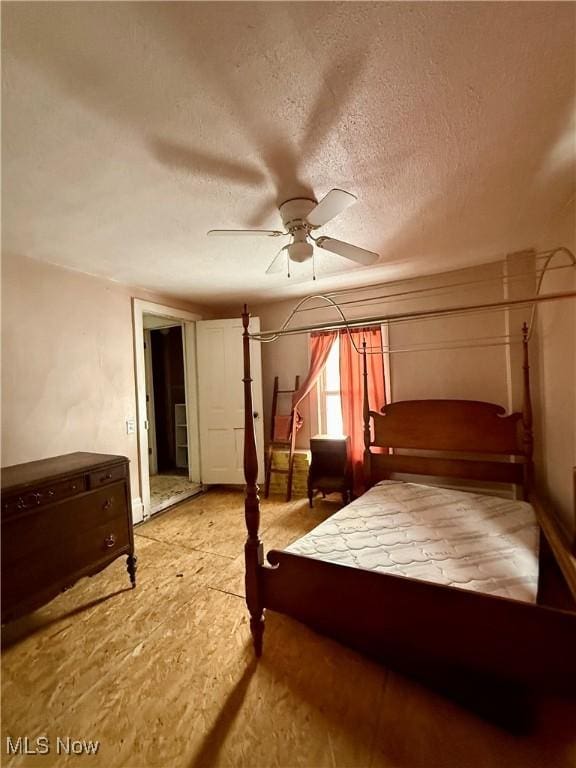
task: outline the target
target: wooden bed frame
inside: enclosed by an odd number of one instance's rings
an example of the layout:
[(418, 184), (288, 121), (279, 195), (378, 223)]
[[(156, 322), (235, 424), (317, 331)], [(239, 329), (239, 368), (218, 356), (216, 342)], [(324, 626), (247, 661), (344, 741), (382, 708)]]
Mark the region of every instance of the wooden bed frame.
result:
[[(541, 563), (537, 605), (414, 579), (344, 566), (278, 550), (269, 551), (266, 563), (259, 535), (260, 508), (256, 481), (258, 468), (252, 413), (250, 362), (249, 314), (245, 305), (243, 315), (245, 422), (244, 472), (246, 481), (245, 516), (248, 534), (245, 546), (246, 596), (256, 656), (262, 655), (265, 609), (279, 611), (389, 666), (441, 687), (450, 681), (505, 681), (518, 686), (576, 692), (576, 581), (570, 556), (547, 509), (534, 495), (532, 453), (533, 448), (527, 334), (524, 327), (524, 387), (522, 412), (506, 416), (504, 407), (483, 402), (454, 400), (427, 400), (396, 402), (384, 407), (381, 413), (370, 410), (367, 394), (366, 348), (364, 352), (364, 452), (365, 475), (371, 485), (393, 473), (422, 474), (492, 483), (513, 483), (522, 488), (525, 497), (534, 505), (541, 526)], [(410, 449), (410, 454), (389, 453), (388, 449)], [(428, 455), (414, 455), (419, 449)]]

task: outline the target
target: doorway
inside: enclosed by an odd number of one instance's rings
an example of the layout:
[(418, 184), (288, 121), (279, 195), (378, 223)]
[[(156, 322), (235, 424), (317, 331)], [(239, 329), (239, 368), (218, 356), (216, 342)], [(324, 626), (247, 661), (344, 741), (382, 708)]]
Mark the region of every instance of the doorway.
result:
[[(132, 508), (134, 524), (212, 484), (243, 484), (243, 438), (245, 423), (244, 406), (242, 322), (238, 319), (208, 320), (190, 312), (134, 298), (132, 303), (136, 386), (138, 456), (137, 473), (141, 499), (135, 499)], [(179, 327), (180, 335), (173, 333), (176, 347), (182, 347), (184, 374), (184, 402), (180, 402), (178, 383), (170, 405), (157, 406), (158, 401), (153, 392), (154, 380), (152, 349), (155, 344), (151, 333), (156, 330), (172, 332), (172, 327)], [(172, 480), (163, 481), (162, 463), (158, 466), (160, 441), (156, 437), (156, 408), (174, 415), (173, 429), (174, 465), (187, 461), (188, 470), (186, 482), (186, 466), (177, 466)], [(260, 343), (253, 341), (252, 366), (253, 414), (260, 471), (263, 467), (262, 397)], [(160, 503), (151, 504), (151, 477), (158, 475), (157, 484), (165, 483), (170, 486)], [(259, 318), (250, 318), (249, 331), (259, 331)], [(183, 483), (184, 489), (175, 494), (173, 483)], [(183, 436), (187, 435), (187, 453)], [(165, 387), (165, 382), (160, 382), (158, 389)], [(148, 335), (150, 343), (144, 343)]]
[(201, 484), (191, 479), (191, 468), (186, 384), (183, 322), (146, 312), (143, 317), (144, 351), (146, 389), (146, 411), (148, 426), (148, 468), (150, 504), (149, 511), (151, 515), (161, 511), (201, 491)]
[[(200, 455), (198, 416), (196, 349), (196, 322), (202, 318), (192, 312), (134, 298), (132, 301), (136, 386), (138, 459), (136, 470), (140, 495), (132, 504), (133, 522), (137, 523), (201, 490)], [(157, 386), (159, 397), (155, 397), (152, 349), (156, 344), (151, 334), (155, 330), (169, 332), (163, 336), (173, 336), (178, 340), (165, 343), (176, 347), (182, 356), (184, 372), (184, 390), (176, 388), (172, 397), (172, 408), (165, 403), (159, 404), (158, 409), (165, 414), (174, 409), (174, 424), (171, 417), (167, 426), (160, 428), (166, 432), (172, 430), (174, 446), (172, 453), (176, 465), (176, 405), (185, 405), (185, 420), (179, 417), (178, 424), (186, 429), (179, 429), (180, 436), (178, 442), (180, 446), (185, 442), (182, 435), (186, 434), (187, 452), (179, 449), (177, 473), (165, 472), (172, 467), (165, 463), (167, 437), (161, 437), (164, 447), (160, 460), (160, 472), (158, 465), (158, 441), (156, 435), (156, 403), (165, 387), (163, 381)], [(154, 487), (154, 503), (151, 503), (151, 476)], [(181, 381), (181, 369), (175, 381)]]

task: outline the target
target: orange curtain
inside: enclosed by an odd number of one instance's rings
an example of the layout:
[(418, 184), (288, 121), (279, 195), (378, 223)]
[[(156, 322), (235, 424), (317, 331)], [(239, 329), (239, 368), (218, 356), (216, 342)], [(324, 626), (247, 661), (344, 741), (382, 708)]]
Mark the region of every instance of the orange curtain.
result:
[(293, 408), (297, 408), (298, 404), (308, 395), (316, 383), (324, 367), (330, 351), (337, 336), (337, 332), (323, 332), (321, 333), (312, 333), (310, 340), (311, 352), (310, 367), (307, 375), (300, 387), (294, 394), (292, 398), (292, 402)]
[[(363, 434), (363, 357), (356, 350), (351, 340), (360, 351), (365, 340), (368, 352), (382, 348), (382, 336), (379, 326), (374, 328), (356, 329), (350, 332), (342, 331), (340, 335), (340, 382), (344, 433), (350, 436), (350, 441), (354, 491), (355, 495), (361, 494), (365, 489), (363, 470), (364, 439)], [(385, 403), (383, 354), (367, 354), (368, 391), (370, 410), (379, 411)]]

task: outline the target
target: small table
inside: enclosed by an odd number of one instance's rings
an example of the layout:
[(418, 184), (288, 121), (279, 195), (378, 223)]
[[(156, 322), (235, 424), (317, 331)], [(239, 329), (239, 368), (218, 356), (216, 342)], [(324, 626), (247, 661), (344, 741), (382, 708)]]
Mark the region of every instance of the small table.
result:
[(324, 494), (334, 492), (340, 492), (344, 504), (350, 503), (352, 495), (352, 475), (350, 459), (350, 437), (344, 436), (316, 435), (310, 439), (311, 464), (308, 476), (308, 495), (310, 508), (312, 507), (314, 491), (319, 490)]

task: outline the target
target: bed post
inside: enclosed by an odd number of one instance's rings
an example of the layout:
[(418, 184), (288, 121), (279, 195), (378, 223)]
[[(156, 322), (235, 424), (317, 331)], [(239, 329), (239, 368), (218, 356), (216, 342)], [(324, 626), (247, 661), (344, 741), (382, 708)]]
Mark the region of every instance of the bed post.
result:
[(530, 386), (530, 370), (528, 352), (528, 338), (529, 332), (528, 325), (524, 322), (522, 328), (523, 364), (523, 393), (522, 412), (523, 434), (523, 444), (525, 457), (524, 474), (524, 487), (525, 495), (532, 491), (533, 477), (533, 463), (532, 459), (533, 449), (533, 439), (532, 410)]
[(368, 390), (367, 355), (365, 339), (362, 344), (363, 372), (363, 418), (364, 426), (363, 430), (364, 442), (363, 472), (365, 489), (371, 485), (371, 464), (370, 443), (371, 439), (370, 426), (370, 408)]
[(245, 304), (242, 314), (243, 333), (244, 391), (245, 426), (244, 441), (244, 474), (246, 483), (245, 496), (245, 520), (248, 534), (245, 544), (245, 578), (246, 600), (250, 616), (250, 625), (256, 656), (261, 656), (262, 650), (264, 625), (261, 571), (263, 564), (263, 546), (259, 538), (260, 511), (257, 480), (258, 464), (254, 427), (250, 362), (250, 341), (248, 330), (250, 316)]

